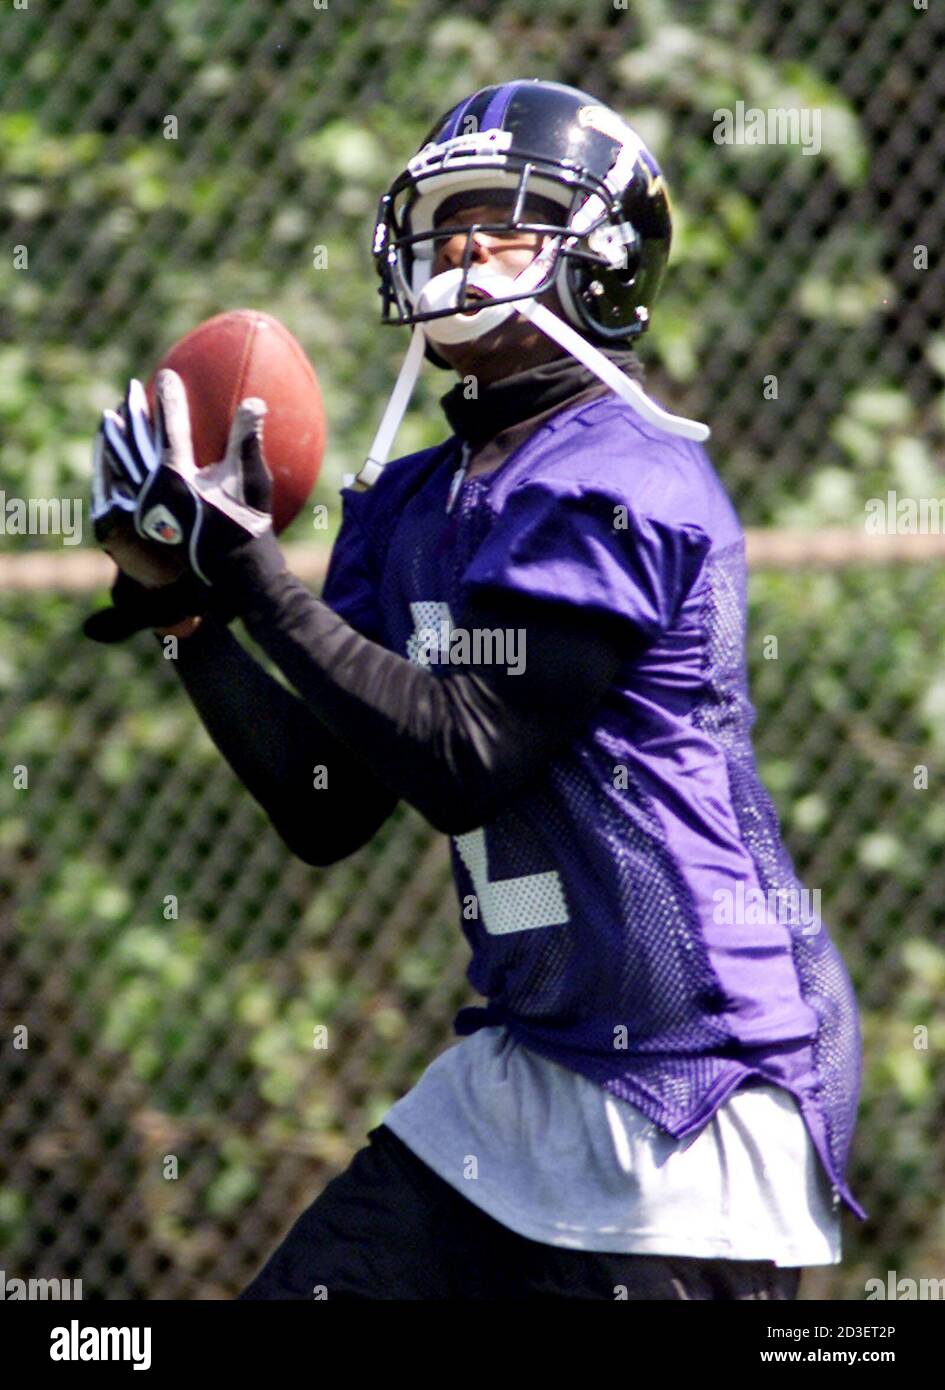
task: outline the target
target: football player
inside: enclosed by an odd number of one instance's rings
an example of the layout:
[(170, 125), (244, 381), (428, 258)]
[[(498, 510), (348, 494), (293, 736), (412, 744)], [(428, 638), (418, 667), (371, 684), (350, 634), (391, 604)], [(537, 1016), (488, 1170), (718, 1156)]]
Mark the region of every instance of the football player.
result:
[[(798, 911), (803, 896), (752, 754), (745, 651), (746, 566), (742, 530), (704, 449), (705, 426), (666, 413), (642, 391), (633, 345), (647, 327), (668, 256), (672, 223), (657, 161), (619, 115), (583, 91), (532, 79), (485, 88), (445, 114), (381, 201), (373, 247), (387, 320), (412, 326), (411, 347), (367, 465), (344, 495), (344, 516), (320, 600), (289, 573), (270, 525), (263, 402), (245, 401), (233, 425), (228, 481), (206, 484), (191, 465), (186, 398), (174, 373), (159, 376), (154, 422), (137, 387), (103, 428), (99, 454), (125, 483), (122, 506), (163, 506), (186, 541), (189, 574), (156, 592), (118, 576), (114, 607), (90, 620), (91, 634), (107, 641), (147, 625), (181, 634), (177, 672), (218, 747), (293, 851), (310, 864), (331, 864), (366, 844), (402, 799), (450, 838), (471, 982), (486, 1002), (457, 1014), (459, 1037), (370, 1133), (367, 1144), (302, 1215), (241, 1297), (247, 1299), (360, 1298), (793, 1299), (802, 1267), (839, 1261), (841, 1203), (862, 1214), (844, 1179), (859, 1087), (859, 1030), (848, 974), (817, 913)], [(386, 455), (423, 356), (461, 378), (441, 401), (451, 431), (444, 443), (386, 465)], [(272, 679), (227, 629), (237, 615), (296, 692)], [(327, 766), (327, 788), (312, 791), (314, 765)]]

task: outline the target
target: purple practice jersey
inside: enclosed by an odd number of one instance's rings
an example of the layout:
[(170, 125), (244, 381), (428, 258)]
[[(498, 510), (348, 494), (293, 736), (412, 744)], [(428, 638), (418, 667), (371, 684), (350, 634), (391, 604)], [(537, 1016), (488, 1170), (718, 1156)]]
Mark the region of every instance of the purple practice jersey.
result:
[[(344, 492), (344, 516), (324, 592), (325, 602), (366, 635), (414, 661), (430, 655), (430, 635), (460, 628), (468, 599), (479, 589), (495, 603), (503, 591), (608, 614), (626, 623), (629, 653), (606, 697), (561, 753), (490, 824), (452, 839), (454, 873), (472, 958), (468, 977), (488, 1006), (460, 1012), (458, 1033), (500, 1022), (526, 1047), (599, 1083), (676, 1138), (694, 1136), (735, 1089), (752, 1077), (781, 1085), (795, 1095), (839, 1198), (862, 1215), (843, 1178), (856, 1113), (861, 1059), (856, 1009), (848, 975), (782, 844), (776, 813), (754, 767), (745, 662), (746, 564), (741, 526), (704, 449), (647, 423), (611, 393), (548, 417), (493, 473), (467, 479), (446, 507), (461, 448), (458, 439), (391, 463), (370, 493)], [(442, 659), (429, 668), (442, 677), (453, 668)]]

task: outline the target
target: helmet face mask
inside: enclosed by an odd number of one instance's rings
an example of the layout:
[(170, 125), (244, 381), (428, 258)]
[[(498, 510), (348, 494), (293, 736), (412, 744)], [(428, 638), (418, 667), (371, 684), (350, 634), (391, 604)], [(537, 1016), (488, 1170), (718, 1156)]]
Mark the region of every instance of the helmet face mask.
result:
[[(478, 166), (463, 178), (463, 169), (456, 169), (449, 191), (455, 190), (457, 176), (463, 179), (460, 198), (475, 206), (493, 208), (508, 204), (510, 213), (504, 220), (454, 223), (429, 211), (437, 196), (426, 189), (437, 175), (402, 176), (391, 189), (389, 206), (383, 198), (378, 223), (389, 235), (383, 237), (381, 254), (385, 256), (393, 293), (386, 299), (384, 321), (411, 324), (474, 307), (465, 297), (466, 283), (464, 278), (462, 297), (455, 310), (426, 313), (417, 310), (417, 300), (429, 277), (439, 244), (461, 235), (465, 241), (460, 264), (468, 276), (472, 263), (474, 233), (484, 232), (494, 236), (534, 234), (546, 240), (538, 250), (548, 250), (547, 270), (538, 284), (513, 291), (496, 302), (509, 302), (549, 290), (557, 280), (566, 258), (573, 253), (606, 266), (606, 262), (577, 247), (576, 238), (565, 235), (573, 211), (598, 188), (582, 179), (575, 182), (566, 202), (547, 198), (541, 178), (533, 163), (517, 159), (488, 167)], [(443, 195), (442, 206), (454, 204), (458, 196)], [(549, 203), (553, 202), (559, 215), (551, 222)], [(426, 205), (427, 216), (418, 220), (415, 212)], [(543, 206), (544, 216), (537, 212), (536, 203)], [(420, 220), (423, 230), (414, 230)]]
[[(375, 264), (380, 275), (384, 322), (413, 324), (475, 311), (483, 300), (468, 293), (476, 287), (472, 264), (474, 233), (536, 235), (540, 238), (532, 263), (509, 283), (509, 294), (496, 294), (494, 278), (490, 283), (490, 303), (509, 304), (556, 289), (564, 315), (582, 334), (599, 343), (631, 339), (645, 330), (667, 259), (671, 232), (669, 207), (659, 168), (636, 134), (615, 113), (586, 94), (555, 83), (519, 82), (478, 92), (439, 121), (420, 150), (380, 200), (374, 243)], [(441, 242), (463, 235), (461, 286), (448, 307), (430, 310), (419, 303)], [(455, 224), (445, 219), (458, 206), (492, 208), (509, 207), (507, 220)], [(491, 119), (497, 124), (478, 130), (474, 123)], [(468, 129), (456, 135), (461, 119)]]

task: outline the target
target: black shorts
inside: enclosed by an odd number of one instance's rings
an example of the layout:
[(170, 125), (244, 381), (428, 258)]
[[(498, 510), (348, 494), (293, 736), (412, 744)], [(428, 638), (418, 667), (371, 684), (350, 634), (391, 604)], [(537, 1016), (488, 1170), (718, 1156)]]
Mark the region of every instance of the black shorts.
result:
[(245, 1300), (516, 1300), (546, 1298), (605, 1300), (787, 1300), (796, 1298), (801, 1270), (780, 1268), (769, 1262), (593, 1252), (559, 1248), (518, 1235), (482, 1211), (424, 1164), (392, 1131), (382, 1125), (369, 1132), (369, 1142), (300, 1217), (258, 1275), (238, 1297)]

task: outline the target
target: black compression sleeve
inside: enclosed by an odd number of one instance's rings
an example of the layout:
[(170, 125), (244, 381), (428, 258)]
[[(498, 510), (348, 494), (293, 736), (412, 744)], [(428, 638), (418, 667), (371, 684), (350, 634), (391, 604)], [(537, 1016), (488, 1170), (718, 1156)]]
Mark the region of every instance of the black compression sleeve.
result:
[(175, 667), (212, 740), (245, 786), (264, 809), (283, 840), (305, 862), (320, 866), (342, 859), (368, 841), (396, 806), (397, 797), (378, 781), (362, 758), (333, 736), (298, 698), (270, 676), (225, 627), (207, 617), (193, 636), (179, 642)]
[(361, 755), (392, 792), (418, 808), (437, 829), (456, 835), (489, 822), (574, 734), (610, 685), (621, 662), (630, 654), (626, 636), (569, 610), (493, 596), (490, 608), (465, 615), (462, 626), (524, 626), (526, 637), (526, 669), (518, 676), (499, 666), (459, 670), (440, 677), (361, 635), (288, 572), (274, 543), (243, 547), (227, 578), (249, 631), (328, 729)]

